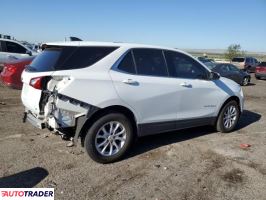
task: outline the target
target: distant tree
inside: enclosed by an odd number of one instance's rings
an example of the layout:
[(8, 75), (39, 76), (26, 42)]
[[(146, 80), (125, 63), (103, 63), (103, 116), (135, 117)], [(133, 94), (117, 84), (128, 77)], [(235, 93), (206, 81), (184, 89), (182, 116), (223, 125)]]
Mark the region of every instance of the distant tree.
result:
[(226, 59), (231, 60), (235, 57), (242, 56), (246, 55), (245, 54), (245, 51), (241, 50), (241, 48), (240, 44), (233, 44), (228, 47), (226, 52), (224, 56), (225, 56)]

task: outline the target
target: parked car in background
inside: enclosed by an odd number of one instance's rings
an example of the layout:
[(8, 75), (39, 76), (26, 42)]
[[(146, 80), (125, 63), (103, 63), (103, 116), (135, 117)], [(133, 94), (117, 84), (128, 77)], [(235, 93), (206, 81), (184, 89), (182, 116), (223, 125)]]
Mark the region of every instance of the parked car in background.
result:
[(11, 60), (18, 59), (35, 55), (37, 55), (37, 53), (26, 46), (14, 40), (11, 40), (0, 38), (0, 64), (2, 64)]
[(209, 62), (214, 62), (214, 60), (206, 57), (197, 57), (198, 60), (204, 63)]
[(218, 63), (216, 64), (211, 64), (213, 65), (207, 64), (205, 64), (208, 68), (215, 72), (219, 73), (222, 76), (230, 79), (233, 80), (239, 84), (245, 86), (249, 84), (251, 79), (251, 77), (249, 73), (245, 71), (240, 69), (232, 64), (224, 63)]
[(256, 68), (255, 73), (255, 77), (258, 79), (266, 78), (266, 62), (261, 62)]
[(0, 75), (0, 78), (2, 82), (6, 85), (16, 89), (22, 89), (22, 86), (23, 84), (21, 80), (21, 75), (26, 66), (31, 63), (35, 56), (32, 56), (24, 58), (10, 61), (6, 63), (5, 63), (2, 71)]
[(88, 154), (95, 161), (102, 163), (114, 162), (122, 157), (129, 149), (136, 137), (148, 135), (192, 127), (207, 125), (214, 125), (219, 132), (230, 132), (235, 128), (243, 108), (244, 99), (242, 89), (238, 84), (211, 71), (207, 67), (187, 53), (176, 49), (163, 47), (137, 44), (90, 42), (81, 41), (77, 42), (49, 43), (45, 48), (24, 71), (22, 75), (23, 87), (21, 95), (22, 101), (25, 107), (24, 120), (39, 128), (45, 128), (54, 129), (62, 133), (72, 135), (74, 144), (80, 139)]
[(235, 65), (241, 69), (243, 69), (247, 71), (248, 72), (255, 72), (256, 67), (259, 63), (257, 59), (252, 57), (236, 57), (232, 59), (231, 63)]

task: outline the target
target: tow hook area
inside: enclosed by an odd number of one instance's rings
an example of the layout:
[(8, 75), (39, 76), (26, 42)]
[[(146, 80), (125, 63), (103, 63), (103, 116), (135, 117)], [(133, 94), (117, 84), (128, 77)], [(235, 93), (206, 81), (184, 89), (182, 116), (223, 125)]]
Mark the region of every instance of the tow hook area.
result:
[(29, 112), (24, 112), (23, 121), (24, 124), (26, 121), (30, 122), (33, 126), (39, 128), (39, 129), (43, 129), (46, 128), (46, 125), (42, 120), (38, 119)]

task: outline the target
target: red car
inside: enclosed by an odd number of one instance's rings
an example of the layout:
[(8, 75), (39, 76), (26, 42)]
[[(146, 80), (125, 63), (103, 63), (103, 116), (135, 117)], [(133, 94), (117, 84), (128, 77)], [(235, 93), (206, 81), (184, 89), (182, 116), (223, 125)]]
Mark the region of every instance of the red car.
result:
[(21, 75), (26, 65), (29, 65), (35, 57), (36, 56), (33, 56), (29, 57), (16, 60), (13, 60), (9, 62), (4, 64), (4, 66), (3, 70), (0, 75), (0, 77), (3, 83), (6, 85), (16, 89), (22, 89), (23, 82), (22, 84), (21, 79)]
[(266, 78), (266, 62), (261, 62), (256, 68), (255, 72), (255, 76), (257, 79)]

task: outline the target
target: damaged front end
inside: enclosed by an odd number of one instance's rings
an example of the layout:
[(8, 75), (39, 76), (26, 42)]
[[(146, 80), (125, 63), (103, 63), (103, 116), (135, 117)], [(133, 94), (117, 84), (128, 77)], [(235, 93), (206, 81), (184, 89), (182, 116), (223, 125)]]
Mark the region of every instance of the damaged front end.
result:
[(26, 109), (23, 122), (28, 121), (33, 125), (41, 129), (46, 128), (57, 131), (63, 135), (67, 135), (69, 137), (73, 137), (74, 144), (77, 142), (81, 129), (91, 114), (98, 110), (98, 108), (87, 103), (63, 94), (63, 92), (68, 85), (73, 81), (73, 78), (64, 76), (50, 76), (48, 77), (41, 77), (41, 81), (40, 85), (42, 92), (40, 100), (39, 105), (40, 110), (38, 115), (34, 114), (29, 110)]

